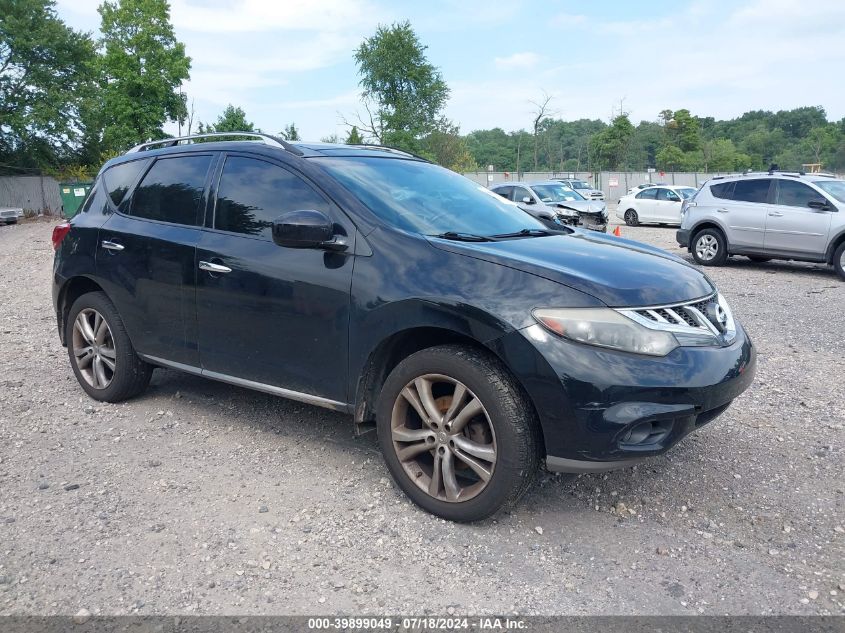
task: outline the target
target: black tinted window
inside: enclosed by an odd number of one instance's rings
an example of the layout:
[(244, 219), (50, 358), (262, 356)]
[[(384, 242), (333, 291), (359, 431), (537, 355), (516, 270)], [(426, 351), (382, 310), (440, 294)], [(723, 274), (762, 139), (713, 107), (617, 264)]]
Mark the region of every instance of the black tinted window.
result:
[(657, 188), (652, 187), (643, 190), (638, 194), (636, 196), (637, 199), (655, 199), (657, 192)]
[(744, 180), (736, 181), (733, 193), (733, 200), (757, 203), (763, 203), (767, 202), (768, 194), (770, 183), (770, 179), (753, 179), (751, 180)]
[(270, 239), (272, 221), (287, 211), (310, 209), (329, 212), (328, 202), (299, 177), (278, 166), (259, 160), (240, 157), (231, 157), (226, 160), (220, 182), (215, 213), (215, 228), (232, 232), (264, 236)]
[(186, 156), (188, 157), (164, 158), (158, 160), (144, 177), (133, 195), (131, 213), (134, 216), (180, 224), (193, 225), (197, 224), (197, 212), (204, 188), (207, 172), (211, 162), (211, 156)]
[(663, 188), (659, 188), (657, 191), (657, 199), (664, 201), (679, 201), (680, 199), (678, 195), (672, 190)]
[(89, 193), (80, 210), (80, 213), (85, 213), (92, 211), (95, 213), (103, 213), (106, 202), (102, 181), (95, 184)]
[(779, 180), (778, 185), (777, 204), (800, 207), (807, 207), (810, 200), (822, 200), (823, 196), (808, 186), (799, 182), (784, 180)]
[(710, 189), (711, 193), (714, 197), (724, 199), (730, 199), (733, 193), (734, 181), (730, 182), (727, 182), (710, 185)]
[(512, 187), (503, 187), (495, 189), (495, 193), (505, 198), (510, 198), (512, 190)]
[(142, 171), (148, 164), (149, 160), (137, 160), (111, 167), (103, 174), (103, 178), (110, 197), (115, 206), (119, 205), (123, 199), (129, 188), (135, 181)]

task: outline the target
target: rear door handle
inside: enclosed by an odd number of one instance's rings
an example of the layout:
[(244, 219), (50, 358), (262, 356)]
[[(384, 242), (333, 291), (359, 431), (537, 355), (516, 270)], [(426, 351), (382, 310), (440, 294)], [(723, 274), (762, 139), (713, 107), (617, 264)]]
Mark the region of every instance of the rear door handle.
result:
[(720, 213), (727, 213), (728, 211), (728, 209), (724, 208), (717, 208), (716, 211)]
[(109, 250), (116, 251), (123, 251), (125, 247), (118, 243), (108, 240), (103, 240), (101, 243), (102, 248)]
[(228, 267), (223, 265), (205, 261), (199, 261), (199, 269), (209, 272), (214, 273), (223, 274), (228, 273), (232, 271), (232, 269)]
[(783, 213), (777, 212), (770, 212), (768, 215), (772, 217), (783, 217)]

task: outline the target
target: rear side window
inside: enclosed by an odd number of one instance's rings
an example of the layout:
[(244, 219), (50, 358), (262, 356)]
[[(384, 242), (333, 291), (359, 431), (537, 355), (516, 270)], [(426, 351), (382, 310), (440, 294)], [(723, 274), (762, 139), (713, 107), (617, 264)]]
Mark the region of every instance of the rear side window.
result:
[(736, 201), (740, 201), (756, 203), (763, 203), (767, 202), (769, 189), (771, 180), (767, 179), (752, 179), (750, 180), (744, 180), (736, 181), (733, 193), (732, 199)]
[(285, 212), (308, 209), (330, 212), (330, 204), (301, 178), (279, 166), (260, 160), (242, 157), (228, 157), (224, 166), (218, 189), (214, 227), (220, 230), (271, 238), (272, 221)]
[(819, 200), (823, 197), (817, 192), (808, 186), (799, 182), (784, 180), (779, 180), (776, 204), (789, 206), (802, 207), (807, 207), (810, 200)]
[(643, 190), (638, 194), (636, 196), (637, 199), (655, 199), (657, 194), (658, 188), (652, 187), (651, 188), (647, 188)]
[(495, 189), (495, 193), (503, 197), (504, 198), (509, 199), (511, 195), (513, 187), (502, 187)]
[(138, 160), (116, 165), (108, 169), (103, 175), (105, 186), (112, 201), (115, 206), (119, 205), (125, 196), (130, 187), (137, 179), (145, 167), (149, 164), (149, 160)]
[(199, 204), (202, 197), (208, 170), (212, 159), (210, 155), (159, 158), (140, 183), (132, 197), (131, 215), (138, 217), (185, 225), (197, 225)]
[(734, 181), (729, 182), (721, 182), (716, 185), (710, 185), (710, 193), (712, 193), (714, 198), (721, 198), (725, 200), (730, 200), (734, 190)]

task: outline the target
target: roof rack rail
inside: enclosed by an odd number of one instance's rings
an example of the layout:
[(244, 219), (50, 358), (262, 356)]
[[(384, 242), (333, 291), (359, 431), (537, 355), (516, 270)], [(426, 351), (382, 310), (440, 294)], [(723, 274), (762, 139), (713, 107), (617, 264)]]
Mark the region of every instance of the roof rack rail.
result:
[(431, 162), (430, 160), (406, 150), (400, 149), (394, 147), (375, 144), (358, 144), (349, 146), (352, 147), (366, 149), (379, 149), (391, 152), (392, 153), (400, 154), (418, 159), (427, 162)]
[(216, 138), (246, 137), (258, 139), (264, 144), (282, 149), (297, 155), (302, 155), (302, 151), (297, 147), (278, 137), (272, 135), (257, 132), (237, 131), (231, 132), (215, 132), (168, 138), (142, 143), (135, 146), (128, 150), (127, 154), (150, 150), (156, 146), (171, 147), (182, 144), (186, 144), (194, 142), (199, 139)]

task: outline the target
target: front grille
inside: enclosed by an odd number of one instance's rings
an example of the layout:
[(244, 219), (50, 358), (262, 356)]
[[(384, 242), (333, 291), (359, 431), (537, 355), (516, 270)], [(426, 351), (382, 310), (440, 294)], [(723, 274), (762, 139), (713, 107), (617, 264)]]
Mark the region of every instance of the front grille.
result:
[(695, 329), (700, 329), (704, 331), (709, 331), (709, 327), (706, 324), (705, 309), (706, 311), (706, 301), (699, 302), (669, 307), (655, 308), (644, 308), (632, 310), (638, 315), (653, 322), (678, 326), (685, 326)]

